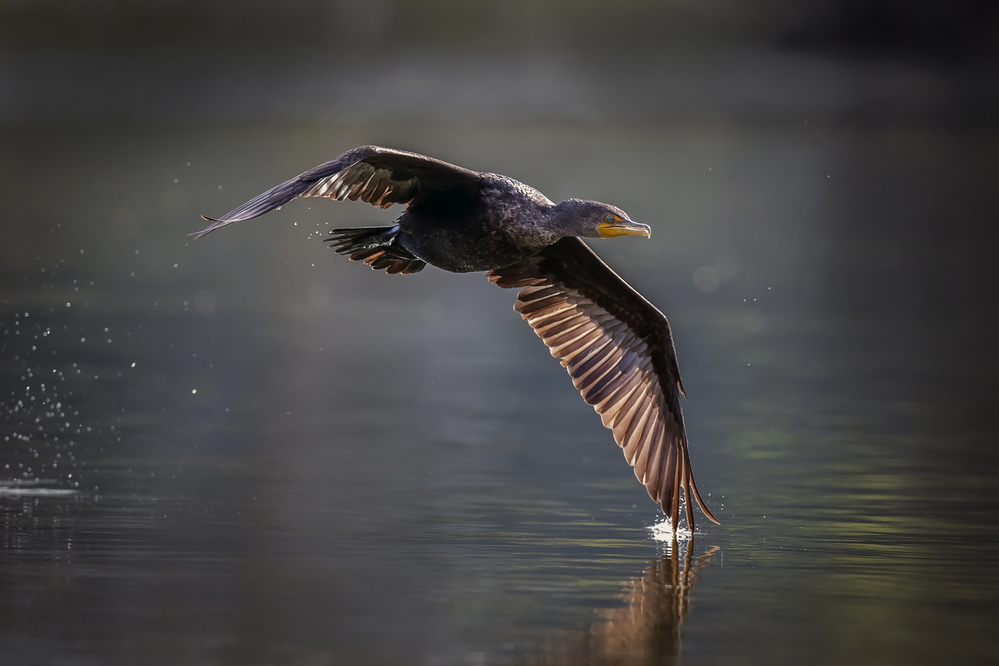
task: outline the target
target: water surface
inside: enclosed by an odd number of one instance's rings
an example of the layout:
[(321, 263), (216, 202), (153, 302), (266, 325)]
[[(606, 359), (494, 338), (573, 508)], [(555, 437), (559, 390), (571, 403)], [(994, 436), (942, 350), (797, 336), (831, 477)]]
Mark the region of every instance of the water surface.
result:
[[(981, 236), (996, 180), (995, 131), (888, 125), (686, 123), (669, 125), (500, 124), (487, 133), (442, 124), (147, 127), (6, 132), (2, 146), (8, 169), (0, 321), (0, 652), (4, 663), (381, 664), (635, 663), (986, 663), (999, 659), (994, 631), (999, 593), (994, 404), (999, 397), (992, 317), (994, 293)], [(651, 528), (662, 520), (606, 431), (537, 338), (512, 310), (513, 295), (474, 275), (384, 276), (334, 256), (320, 241), (330, 225), (382, 224), (392, 213), (356, 205), (304, 201), (184, 247), (201, 214), (219, 214), (290, 175), (365, 141), (395, 145), (523, 179), (556, 199), (579, 195), (613, 202), (654, 227), (653, 238), (594, 243), (599, 253), (671, 318), (688, 395), (685, 412), (696, 476), (722, 526), (701, 519), (693, 539), (656, 539)]]

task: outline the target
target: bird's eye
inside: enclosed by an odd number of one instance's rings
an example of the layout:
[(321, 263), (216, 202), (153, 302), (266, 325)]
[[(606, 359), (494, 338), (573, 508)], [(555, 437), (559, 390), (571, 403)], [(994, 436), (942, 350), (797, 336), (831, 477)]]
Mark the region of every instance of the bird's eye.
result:
[(615, 222), (616, 216), (612, 214), (608, 214), (605, 219), (608, 223), (612, 223)]

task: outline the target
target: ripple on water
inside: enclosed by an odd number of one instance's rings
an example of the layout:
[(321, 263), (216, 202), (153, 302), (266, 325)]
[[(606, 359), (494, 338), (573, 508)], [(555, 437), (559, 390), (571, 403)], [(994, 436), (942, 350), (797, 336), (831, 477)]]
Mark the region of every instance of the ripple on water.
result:
[(58, 482), (53, 481), (27, 482), (23, 483), (15, 482), (0, 482), (0, 497), (35, 497), (58, 496), (66, 496), (78, 494), (79, 490), (73, 489), (50, 487)]

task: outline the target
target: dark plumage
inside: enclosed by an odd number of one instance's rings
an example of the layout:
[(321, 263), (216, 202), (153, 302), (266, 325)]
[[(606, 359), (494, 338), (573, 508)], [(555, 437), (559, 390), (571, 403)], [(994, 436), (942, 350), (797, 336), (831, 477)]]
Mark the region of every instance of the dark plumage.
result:
[(472, 171), (418, 154), (364, 145), (305, 172), (257, 196), (218, 219), (204, 218), (213, 224), (194, 235), (195, 240), (228, 224), (260, 216), (300, 196), (360, 200), (383, 208), (402, 203), (408, 207), (390, 226), (334, 229), (330, 240), (335, 251), (389, 273), (416, 273), (429, 264), (454, 272), (488, 271), (488, 279), (503, 288), (521, 288), (515, 308), (567, 369), (586, 402), (594, 407), (652, 497), (670, 517), (674, 531), (678, 523), (680, 488), (687, 497), (686, 511), (689, 528), (694, 529), (691, 493), (708, 519), (717, 523), (701, 498), (694, 483), (679, 398), (683, 391), (667, 318), (604, 264), (578, 237), (610, 237), (632, 234), (650, 236), (649, 226), (629, 220), (622, 210), (602, 203), (571, 199), (556, 205), (538, 191), (506, 176)]

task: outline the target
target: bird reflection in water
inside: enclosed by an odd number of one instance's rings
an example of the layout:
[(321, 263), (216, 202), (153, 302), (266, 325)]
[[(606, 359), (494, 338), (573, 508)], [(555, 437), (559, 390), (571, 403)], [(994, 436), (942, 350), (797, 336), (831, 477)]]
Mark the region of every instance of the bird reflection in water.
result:
[(625, 606), (596, 610), (596, 618), (588, 630), (557, 632), (548, 637), (537, 654), (524, 658), (526, 664), (548, 665), (653, 664), (671, 663), (680, 655), (681, 639), (681, 626), (689, 609), (691, 589), (699, 571), (708, 565), (721, 548), (715, 545), (694, 559), (694, 540), (690, 539), (682, 556), (675, 537), (668, 552), (648, 567), (643, 576), (631, 579), (624, 585), (621, 596)]

